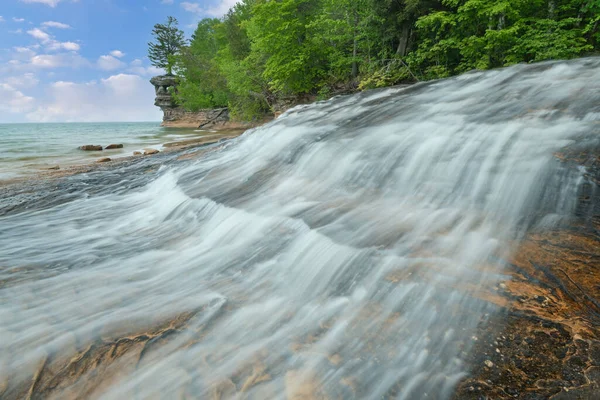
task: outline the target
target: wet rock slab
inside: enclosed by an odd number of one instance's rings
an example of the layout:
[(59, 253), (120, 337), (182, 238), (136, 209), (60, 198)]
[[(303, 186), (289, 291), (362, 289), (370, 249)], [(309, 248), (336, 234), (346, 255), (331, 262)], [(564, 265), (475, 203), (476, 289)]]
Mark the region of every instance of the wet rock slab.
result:
[[(578, 165), (585, 165), (588, 171), (589, 188), (583, 184), (585, 193), (581, 193), (577, 207), (578, 215), (569, 225), (561, 228), (530, 233), (519, 245), (506, 267), (511, 279), (495, 287), (482, 290), (481, 296), (504, 310), (493, 319), (482, 324), (474, 349), (468, 361), (471, 367), (471, 375), (461, 383), (454, 399), (600, 399), (600, 214), (598, 210), (600, 199), (597, 183), (600, 176), (600, 160), (594, 154), (600, 154), (595, 148), (593, 151), (567, 151), (558, 155), (562, 162), (574, 162)], [(486, 365), (486, 359), (494, 364)]]

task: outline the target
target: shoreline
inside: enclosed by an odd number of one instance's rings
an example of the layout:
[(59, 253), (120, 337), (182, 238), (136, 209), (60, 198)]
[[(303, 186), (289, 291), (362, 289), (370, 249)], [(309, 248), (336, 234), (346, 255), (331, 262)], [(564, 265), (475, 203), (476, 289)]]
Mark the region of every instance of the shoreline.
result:
[(223, 129), (216, 129), (209, 135), (192, 139), (183, 139), (179, 141), (168, 142), (161, 145), (161, 150), (151, 154), (135, 154), (117, 157), (108, 161), (102, 162), (98, 161), (103, 159), (102, 154), (98, 154), (98, 158), (94, 161), (86, 162), (80, 164), (70, 165), (56, 169), (53, 167), (44, 169), (32, 170), (31, 174), (16, 177), (7, 179), (0, 179), (0, 188), (15, 185), (19, 185), (55, 179), (108, 168), (112, 169), (139, 159), (155, 156), (164, 153), (172, 153), (192, 149), (197, 147), (200, 148), (217, 143), (233, 139), (240, 136), (250, 128), (245, 129), (241, 128), (227, 128)]

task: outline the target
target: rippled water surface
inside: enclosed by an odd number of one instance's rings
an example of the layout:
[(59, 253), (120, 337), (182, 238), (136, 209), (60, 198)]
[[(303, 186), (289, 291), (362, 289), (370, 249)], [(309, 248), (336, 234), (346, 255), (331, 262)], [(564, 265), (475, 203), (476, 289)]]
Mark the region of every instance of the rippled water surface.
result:
[[(16, 124), (0, 124), (0, 181), (21, 176), (30, 176), (42, 170), (58, 165), (62, 167), (92, 162), (102, 157), (110, 157), (115, 158), (132, 155), (133, 151), (149, 148), (160, 148), (162, 144), (196, 137), (209, 133), (191, 129), (174, 129), (161, 127), (159, 122), (142, 122), (140, 123), (38, 123)], [(110, 144), (123, 144), (123, 149), (108, 150), (101, 152), (88, 152), (79, 150), (78, 147), (89, 144), (106, 146)]]
[[(496, 311), (473, 294), (503, 278), (503, 260), (524, 230), (554, 225), (572, 214), (578, 188), (585, 170), (565, 169), (552, 154), (566, 146), (598, 141), (600, 130), (600, 59), (515, 67), (403, 88), (394, 88), (349, 96), (294, 109), (275, 121), (192, 159), (164, 155), (130, 164), (117, 171), (102, 171), (36, 187), (36, 195), (22, 190), (2, 199), (0, 223), (0, 374), (9, 377), (4, 396), (12, 398), (33, 388), (60, 399), (77, 393), (94, 398), (216, 398), (292, 398), (310, 394), (318, 398), (448, 398), (469, 369), (465, 362), (476, 326)], [(102, 343), (113, 347), (96, 365), (78, 369), (79, 380), (70, 379), (69, 358), (100, 351)], [(119, 372), (98, 384), (98, 368), (110, 359)], [(120, 357), (119, 347), (137, 341), (145, 345)], [(48, 383), (52, 372), (62, 378)]]

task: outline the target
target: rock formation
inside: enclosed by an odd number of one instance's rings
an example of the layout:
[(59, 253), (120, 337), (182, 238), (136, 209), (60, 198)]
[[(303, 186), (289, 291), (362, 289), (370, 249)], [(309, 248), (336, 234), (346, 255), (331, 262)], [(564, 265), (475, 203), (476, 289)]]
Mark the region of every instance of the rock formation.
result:
[(103, 149), (104, 148), (100, 145), (84, 145), (79, 147), (80, 150), (89, 151), (102, 151)]
[(176, 104), (171, 94), (173, 90), (176, 90), (178, 80), (176, 76), (168, 75), (154, 76), (150, 81), (155, 88), (156, 96), (154, 104), (163, 111), (163, 121), (162, 125), (168, 127), (210, 128), (228, 128), (239, 127), (239, 124), (235, 125), (230, 122), (229, 112), (228, 108), (208, 109), (199, 110), (194, 112), (186, 110)]

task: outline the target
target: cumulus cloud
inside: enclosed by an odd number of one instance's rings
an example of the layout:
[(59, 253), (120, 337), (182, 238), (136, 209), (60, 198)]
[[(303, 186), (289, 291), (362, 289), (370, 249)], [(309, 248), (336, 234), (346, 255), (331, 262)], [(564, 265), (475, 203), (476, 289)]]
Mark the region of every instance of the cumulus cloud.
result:
[(31, 48), (27, 47), (21, 47), (17, 46), (12, 48), (18, 53), (28, 53), (34, 51)]
[(215, 5), (209, 7), (203, 8), (199, 3), (183, 2), (182, 1), (181, 5), (186, 11), (198, 14), (206, 15), (216, 17), (221, 17), (227, 13), (239, 0), (219, 0)]
[(196, 13), (200, 14), (201, 13), (203, 9), (202, 8), (198, 3), (183, 2), (182, 1), (181, 6), (184, 10), (189, 12)]
[(35, 28), (27, 31), (27, 33), (44, 44), (48, 51), (58, 51), (60, 50), (75, 51), (75, 52), (80, 50), (80, 45), (74, 42), (69, 41), (67, 42), (60, 42), (53, 39), (53, 37), (46, 32), (38, 28)]
[(35, 87), (39, 83), (39, 79), (32, 73), (27, 73), (17, 76), (12, 76), (4, 79), (4, 83), (9, 85), (14, 88), (28, 88)]
[(15, 22), (19, 22), (17, 23), (23, 22), (26, 20), (23, 18), (18, 18), (14, 17), (11, 19)]
[(44, 27), (50, 28), (65, 29), (69, 29), (71, 28), (70, 25), (54, 21), (47, 21), (40, 24)]
[(119, 50), (114, 50), (110, 52), (110, 55), (117, 58), (121, 58), (125, 56), (125, 53), (124, 53)]
[(58, 55), (37, 55), (31, 58), (31, 64), (34, 66), (44, 68), (54, 68), (59, 67), (64, 65), (64, 61), (62, 57)]
[(33, 56), (30, 61), (32, 66), (38, 68), (54, 68), (67, 66), (76, 68), (80, 67), (89, 66), (90, 63), (84, 58), (77, 54), (71, 53), (66, 53), (64, 54), (46, 54)]
[(124, 63), (111, 55), (103, 55), (98, 58), (97, 62), (97, 66), (101, 69), (103, 70), (110, 71), (122, 68), (126, 65)]
[(50, 35), (47, 33), (38, 28), (34, 28), (34, 29), (27, 31), (28, 34), (44, 43), (50, 41)]
[(55, 7), (62, 1), (60, 0), (21, 0), (22, 2), (27, 3), (39, 3), (47, 5), (51, 7)]
[(53, 83), (49, 88), (50, 98), (27, 114), (27, 118), (33, 121), (43, 122), (66, 121), (72, 122), (115, 121), (160, 121), (161, 113), (159, 109), (153, 106), (154, 90), (147, 80), (136, 75), (126, 74), (117, 74), (105, 79), (83, 83), (78, 83), (61, 81)]
[(129, 63), (129, 67), (126, 71), (134, 74), (144, 76), (151, 76), (162, 75), (166, 73), (163, 69), (152, 66), (145, 67), (144, 62), (140, 59), (135, 59)]
[(133, 66), (129, 68), (128, 67), (127, 71), (138, 75), (147, 76), (153, 76), (166, 74), (164, 70), (153, 66), (148, 67), (138, 66)]
[(0, 102), (0, 111), (12, 113), (22, 113), (30, 111), (34, 107), (35, 99), (32, 97), (27, 96), (7, 83), (0, 83), (0, 98), (2, 98), (2, 102)]
[(79, 51), (80, 49), (80, 45), (76, 43), (72, 42), (65, 42), (51, 41), (49, 45), (48, 44), (47, 49), (53, 51), (60, 50), (75, 51)]

